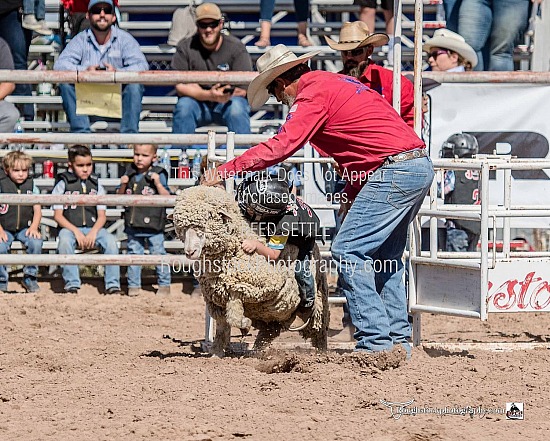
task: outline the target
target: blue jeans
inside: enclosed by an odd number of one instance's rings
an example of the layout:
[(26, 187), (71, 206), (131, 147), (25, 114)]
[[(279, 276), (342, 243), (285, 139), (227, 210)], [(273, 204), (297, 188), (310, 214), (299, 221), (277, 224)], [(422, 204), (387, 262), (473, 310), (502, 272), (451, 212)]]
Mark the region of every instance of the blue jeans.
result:
[(454, 32), (458, 32), (458, 25), (459, 11), (461, 0), (443, 0), (443, 5), (445, 12), (446, 28)]
[[(308, 20), (309, 14), (309, 0), (294, 0), (295, 16), (296, 22), (303, 22)], [(260, 21), (271, 21), (273, 14), (274, 10), (275, 0), (260, 0)]]
[[(0, 37), (6, 41), (11, 49), (15, 70), (27, 70), (27, 61), (29, 48), (33, 33), (33, 31), (22, 28), (19, 14), (17, 10), (16, 10), (0, 16)], [(32, 93), (32, 84), (16, 84), (16, 88), (12, 95), (25, 96), (30, 96)], [(34, 120), (34, 104), (23, 104), (23, 116), (28, 120)]]
[(227, 126), (229, 131), (235, 132), (237, 134), (250, 134), (250, 107), (246, 98), (240, 97), (232, 97), (229, 102), (225, 103), (200, 102), (190, 97), (180, 97), (175, 107), (173, 118), (173, 125), (172, 132), (175, 134), (194, 134), (197, 127), (204, 126), (213, 123)]
[[(12, 244), (15, 239), (21, 242), (26, 248), (27, 254), (42, 254), (42, 248), (43, 240), (29, 237), (25, 235), (28, 229), (27, 227), (18, 231), (14, 235), (8, 231), (5, 231), (8, 239), (7, 242), (0, 242), (0, 254), (8, 254)], [(8, 282), (9, 276), (5, 265), (0, 265), (0, 285), (6, 285)], [(25, 275), (36, 277), (38, 272), (38, 267), (35, 265), (28, 265), (24, 267), (23, 271)]]
[[(133, 255), (143, 255), (144, 251), (145, 243), (148, 242), (149, 251), (151, 255), (165, 255), (166, 253), (164, 246), (164, 233), (150, 234), (146, 235), (134, 229), (126, 228), (126, 232), (128, 236), (127, 243), (127, 253)], [(129, 288), (141, 288), (141, 278), (142, 266), (138, 265), (133, 265), (128, 267), (127, 275)], [(159, 287), (164, 286), (170, 286), (171, 282), (171, 276), (169, 266), (163, 265), (156, 265), (157, 280)]]
[(33, 14), (35, 15), (37, 20), (43, 20), (45, 17), (45, 0), (23, 0), (23, 11), (24, 15)]
[(459, 252), (476, 251), (477, 246), (480, 234), (472, 233), (458, 228), (454, 228), (448, 227), (446, 233), (446, 251)]
[[(115, 237), (103, 228), (98, 231), (95, 245), (102, 249), (103, 254), (117, 254), (119, 253)], [(75, 254), (75, 249), (77, 244), (75, 236), (70, 230), (63, 228), (59, 231), (58, 240), (58, 254)], [(78, 265), (64, 265), (62, 268), (62, 274), (65, 284), (65, 290), (73, 288), (80, 288), (81, 282), (80, 280), (79, 269)], [(114, 288), (120, 288), (120, 267), (117, 265), (106, 265), (104, 279), (105, 289)], [(89, 227), (82, 227), (78, 229), (85, 235), (92, 229)]]
[[(143, 85), (139, 84), (128, 84), (122, 87), (122, 116), (120, 133), (139, 133), (139, 123), (142, 106), (142, 100), (144, 89)], [(70, 124), (71, 132), (80, 133), (90, 133), (90, 121), (88, 115), (78, 115), (76, 112), (76, 99), (75, 86), (71, 84), (59, 84), (65, 113)]]
[(475, 70), (506, 71), (514, 71), (513, 58), (513, 52), (515, 41), (524, 31), (527, 25), (528, 19), (529, 0), (462, 0), (459, 11), (458, 28), (458, 33), (464, 37), (466, 41), (476, 52), (479, 60)]
[(342, 289), (347, 298), (352, 322), (357, 330), (354, 336), (357, 341), (355, 350), (372, 352), (392, 349), (395, 344), (402, 344), (409, 352), (410, 325), (408, 321), (406, 293), (403, 281), (404, 268), (402, 258), (406, 243), (408, 225), (417, 213), (428, 191), (434, 176), (432, 164), (428, 157), (395, 163), (381, 167), (372, 174), (355, 199), (332, 246), (332, 256), (339, 266)]

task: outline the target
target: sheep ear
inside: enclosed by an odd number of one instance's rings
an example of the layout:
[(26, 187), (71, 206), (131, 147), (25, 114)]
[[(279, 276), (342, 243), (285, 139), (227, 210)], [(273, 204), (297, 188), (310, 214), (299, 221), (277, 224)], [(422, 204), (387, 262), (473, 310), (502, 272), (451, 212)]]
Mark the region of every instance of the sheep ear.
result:
[(233, 234), (235, 230), (234, 227), (233, 218), (228, 212), (224, 210), (221, 210), (217, 213), (219, 213), (225, 226), (227, 227), (228, 234)]
[(223, 210), (219, 210), (218, 214), (219, 213), (221, 217), (223, 222), (226, 224), (232, 221), (232, 217), (227, 211)]

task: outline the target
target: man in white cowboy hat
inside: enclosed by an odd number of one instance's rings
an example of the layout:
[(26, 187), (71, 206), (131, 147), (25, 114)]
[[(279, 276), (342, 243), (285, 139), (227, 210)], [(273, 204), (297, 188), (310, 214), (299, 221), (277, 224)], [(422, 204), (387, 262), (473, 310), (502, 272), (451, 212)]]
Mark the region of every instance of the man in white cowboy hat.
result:
[(333, 156), (348, 184), (343, 191), (341, 209), (346, 215), (340, 230), (332, 245), (332, 257), (340, 266), (344, 292), (349, 304), (353, 323), (357, 329), (355, 335), (357, 351), (377, 352), (389, 350), (401, 344), (410, 353), (410, 327), (408, 318), (401, 257), (405, 247), (408, 225), (417, 213), (434, 177), (432, 163), (427, 156), (424, 143), (380, 95), (354, 78), (336, 73), (310, 70), (305, 62), (319, 52), (313, 52), (298, 57), (283, 45), (276, 45), (257, 60), (258, 76), (249, 84), (248, 99), (253, 109), (263, 105), (271, 94), (290, 107), (286, 122), (274, 137), (251, 148), (240, 156), (206, 173), (202, 184), (215, 185), (228, 178), (247, 171), (257, 171), (278, 163), (295, 153), (307, 142), (325, 156)]
[[(244, 44), (238, 39), (230, 35), (222, 34), (224, 20), (220, 9), (215, 3), (202, 3), (196, 8), (195, 17), (197, 28), (196, 34), (189, 38), (183, 39), (176, 45), (176, 52), (172, 59), (171, 66), (174, 70), (189, 71), (252, 71), (252, 62)], [(246, 97), (246, 88), (236, 87), (228, 84), (202, 85), (196, 83), (188, 84), (180, 83), (175, 86), (179, 98), (173, 113), (173, 133), (184, 134), (193, 134), (196, 128), (213, 123), (227, 125), (229, 130), (239, 134), (250, 134), (250, 110)]]
[(434, 32), (434, 36), (423, 44), (423, 50), (428, 53), (428, 61), (433, 71), (462, 72), (467, 70), (471, 70), (478, 64), (478, 58), (475, 51), (470, 45), (466, 43), (464, 38), (460, 35), (447, 29), (439, 29)]
[[(363, 21), (345, 22), (341, 29), (338, 42), (325, 35), (326, 43), (333, 49), (341, 51), (341, 55), (344, 68), (340, 73), (357, 77), (362, 82), (379, 93), (391, 104), (393, 103), (393, 72), (375, 64), (370, 58), (375, 47), (387, 44), (389, 37), (383, 33), (376, 33), (370, 34), (368, 26)], [(414, 86), (402, 76), (401, 81), (401, 116), (409, 126), (414, 127)]]

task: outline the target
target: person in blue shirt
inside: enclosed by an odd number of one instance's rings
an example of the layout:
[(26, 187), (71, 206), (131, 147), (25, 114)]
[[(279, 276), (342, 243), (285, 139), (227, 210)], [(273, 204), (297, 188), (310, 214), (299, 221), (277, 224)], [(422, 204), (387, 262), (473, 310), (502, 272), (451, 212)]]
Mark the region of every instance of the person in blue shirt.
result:
[[(104, 70), (113, 72), (118, 70), (127, 71), (145, 71), (150, 69), (137, 41), (128, 33), (115, 26), (116, 18), (114, 5), (112, 0), (90, 0), (87, 16), (90, 21), (90, 28), (73, 37), (54, 64), (54, 70), (63, 71), (87, 71)], [(139, 123), (144, 86), (140, 84), (125, 84), (122, 90), (122, 108), (121, 133), (138, 133)], [(90, 132), (90, 121), (88, 115), (77, 115), (75, 87), (71, 84), (60, 84), (60, 89), (63, 100), (63, 106), (72, 132), (85, 133)]]
[[(121, 178), (120, 186), (117, 190), (117, 194), (140, 195), (171, 195), (167, 184), (168, 174), (165, 168), (153, 165), (157, 158), (157, 146), (150, 144), (136, 144), (134, 148), (133, 163)], [(144, 248), (147, 241), (150, 254), (159, 255), (165, 255), (164, 240), (164, 231), (166, 216), (165, 207), (135, 207), (126, 207), (124, 215), (128, 254), (144, 254)], [(128, 266), (128, 296), (136, 296), (140, 294), (141, 286), (141, 273), (142, 267), (138, 265)], [(171, 275), (169, 265), (156, 265), (158, 284), (157, 295), (170, 294)]]

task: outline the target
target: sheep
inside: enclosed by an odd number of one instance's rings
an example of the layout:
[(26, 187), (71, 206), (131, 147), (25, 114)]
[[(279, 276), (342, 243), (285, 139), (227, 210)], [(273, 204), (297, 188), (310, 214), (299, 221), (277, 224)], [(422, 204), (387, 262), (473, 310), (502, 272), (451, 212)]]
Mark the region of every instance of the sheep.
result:
[(255, 351), (264, 349), (284, 330), (288, 330), (298, 315), (306, 324), (298, 329), (303, 338), (310, 338), (313, 346), (319, 350), (326, 350), (329, 315), (328, 298), (328, 286), (325, 274), (319, 270), (320, 254), (317, 245), (313, 253), (316, 287), (315, 305), (309, 319), (297, 311), (300, 300), (298, 286), (294, 276), (293, 262), (298, 253), (298, 248), (288, 245), (275, 264), (256, 254), (248, 255), (240, 248), (244, 239), (260, 239), (242, 215), (236, 202), (225, 190), (215, 187), (197, 186), (183, 190), (177, 199), (172, 217), (177, 237), (184, 242), (184, 253), (189, 260), (201, 260), (202, 266), (198, 279), (209, 312), (217, 325), (211, 352), (222, 357), (229, 344), (231, 326), (240, 328), (244, 335), (252, 325), (259, 330), (254, 346)]

